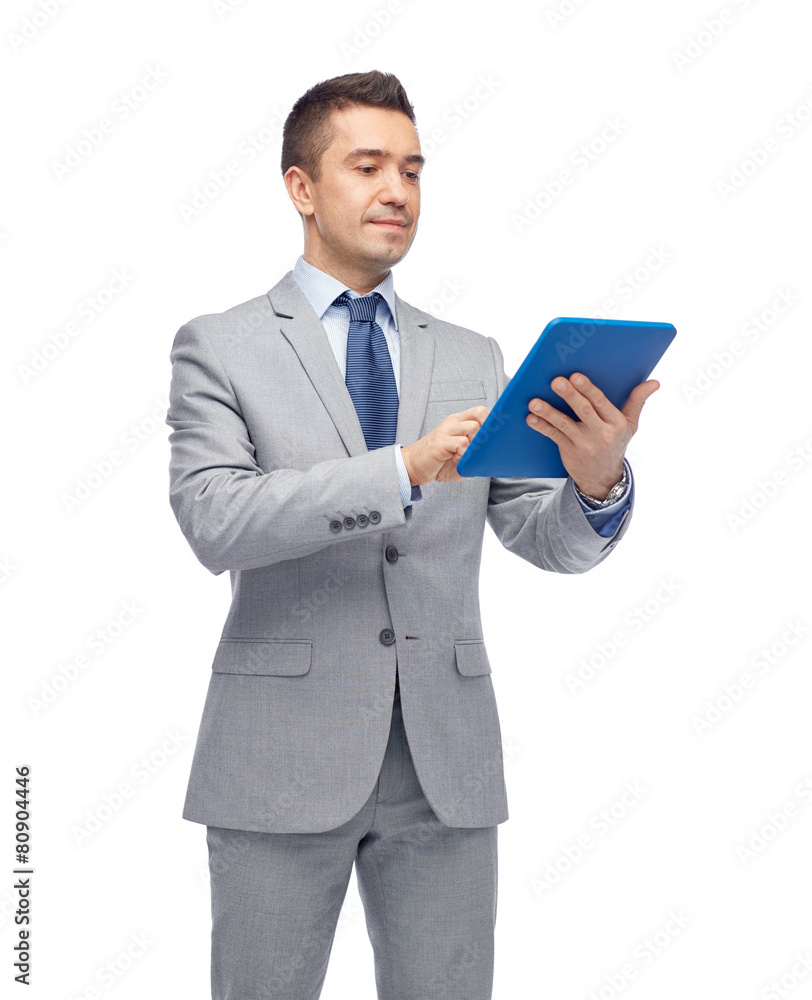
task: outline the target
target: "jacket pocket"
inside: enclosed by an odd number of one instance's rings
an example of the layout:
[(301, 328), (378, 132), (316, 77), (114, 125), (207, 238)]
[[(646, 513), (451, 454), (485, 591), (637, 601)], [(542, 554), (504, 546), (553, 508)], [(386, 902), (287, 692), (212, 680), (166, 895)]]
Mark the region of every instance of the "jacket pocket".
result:
[(467, 676), (475, 676), (492, 673), (485, 645), (483, 640), (460, 640), (455, 642), (455, 648), (456, 666), (460, 673)]
[(481, 380), (447, 380), (433, 382), (430, 387), (428, 398), (429, 402), (445, 400), (484, 399), (486, 395), (483, 384)]
[(311, 664), (312, 644), (311, 640), (265, 640), (230, 638), (220, 640), (212, 666), (212, 671), (219, 672), (258, 675), (276, 675), (289, 676), (306, 674), (310, 669)]

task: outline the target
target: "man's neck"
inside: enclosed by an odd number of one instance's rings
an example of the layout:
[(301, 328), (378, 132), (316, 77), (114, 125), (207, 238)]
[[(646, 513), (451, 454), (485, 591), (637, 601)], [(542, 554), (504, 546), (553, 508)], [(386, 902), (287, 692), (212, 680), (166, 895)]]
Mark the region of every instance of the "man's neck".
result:
[(386, 269), (376, 274), (372, 274), (345, 267), (341, 265), (309, 259), (306, 250), (302, 255), (306, 263), (341, 282), (349, 289), (356, 292), (360, 295), (364, 295), (376, 287), (386, 278), (390, 269)]

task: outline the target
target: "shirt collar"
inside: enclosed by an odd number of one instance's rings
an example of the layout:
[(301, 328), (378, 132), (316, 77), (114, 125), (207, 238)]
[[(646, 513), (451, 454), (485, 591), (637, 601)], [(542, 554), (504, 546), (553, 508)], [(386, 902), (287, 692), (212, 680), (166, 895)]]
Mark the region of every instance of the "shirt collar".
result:
[[(348, 287), (334, 277), (318, 269), (304, 260), (300, 254), (292, 270), (292, 276), (313, 308), (320, 320), (333, 302)], [(372, 291), (380, 293), (390, 313), (395, 329), (398, 330), (393, 277), (391, 268), (384, 279)]]

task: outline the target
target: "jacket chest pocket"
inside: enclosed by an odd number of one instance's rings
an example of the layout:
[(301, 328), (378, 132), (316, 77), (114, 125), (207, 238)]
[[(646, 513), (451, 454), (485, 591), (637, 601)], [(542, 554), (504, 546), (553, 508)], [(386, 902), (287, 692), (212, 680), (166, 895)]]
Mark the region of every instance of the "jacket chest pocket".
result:
[[(486, 398), (482, 380), (442, 380), (433, 382), (429, 391), (428, 402), (477, 400)], [(474, 402), (468, 405), (475, 405)]]
[(432, 383), (429, 393), (421, 436), (436, 427), (446, 416), (463, 411), (477, 405), (487, 405), (487, 399), (482, 380), (444, 380)]

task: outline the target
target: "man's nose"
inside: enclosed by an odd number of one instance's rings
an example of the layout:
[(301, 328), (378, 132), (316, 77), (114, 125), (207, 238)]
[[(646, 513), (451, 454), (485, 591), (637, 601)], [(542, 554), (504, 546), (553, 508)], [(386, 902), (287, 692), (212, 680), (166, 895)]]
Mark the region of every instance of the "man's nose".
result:
[(407, 187), (400, 173), (393, 172), (384, 174), (385, 182), (378, 198), (385, 203), (393, 203), (400, 206), (404, 205), (408, 202), (410, 195)]

